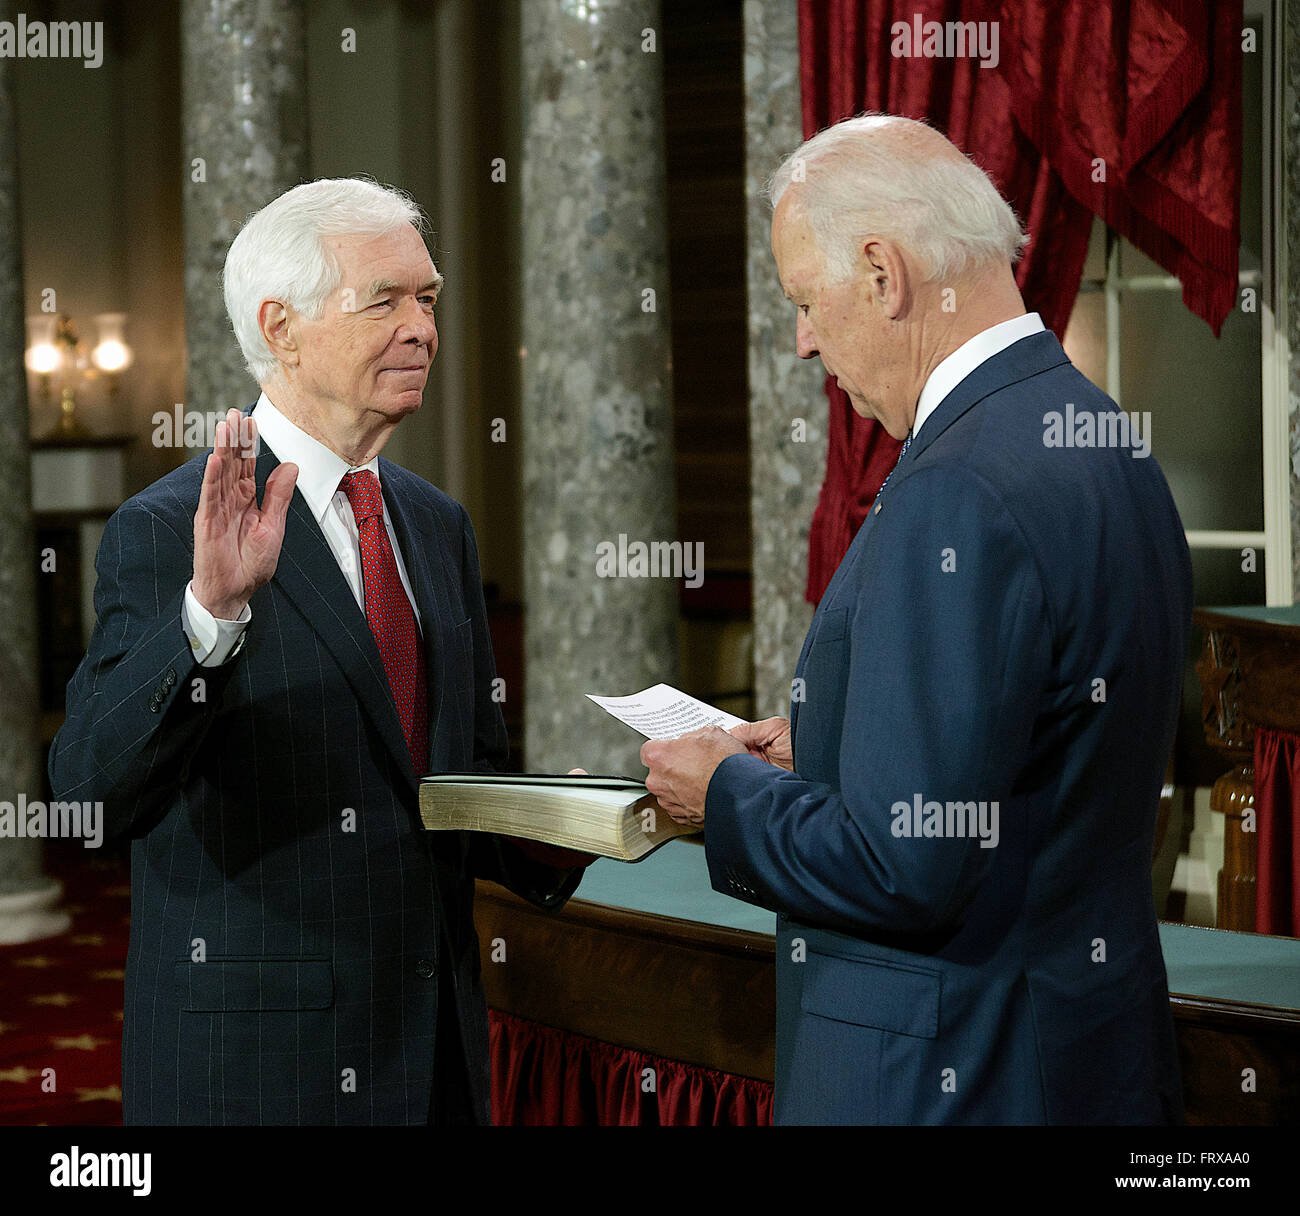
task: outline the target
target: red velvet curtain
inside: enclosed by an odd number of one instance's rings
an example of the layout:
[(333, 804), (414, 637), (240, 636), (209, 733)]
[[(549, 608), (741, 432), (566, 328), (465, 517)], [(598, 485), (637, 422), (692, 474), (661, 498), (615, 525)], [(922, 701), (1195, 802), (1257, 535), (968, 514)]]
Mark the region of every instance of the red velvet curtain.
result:
[[(1081, 280), (1093, 214), (1099, 215), (1184, 283), (1184, 301), (1218, 331), (1236, 297), (1240, 181), (1240, 0), (798, 0), (804, 136), (868, 109), (928, 120), (985, 170), (1014, 208), (1033, 239), (1016, 270), (1025, 303), (1061, 338)], [(899, 446), (875, 421), (858, 418), (841, 390), (828, 379), (829, 437), (827, 472), (811, 527), (807, 598), (817, 603), (896, 459)], [(997, 66), (983, 68), (976, 56), (894, 55), (900, 24), (924, 33), (926, 22), (997, 22)]]
[(494, 1125), (601, 1126), (624, 1125), (677, 1126), (746, 1126), (771, 1124), (773, 1089), (772, 1084), (686, 1064), (562, 1031), (490, 1008), (489, 1013), (489, 1045), (492, 1074), (492, 1117)]
[(1255, 798), (1258, 857), (1256, 889), (1256, 929), (1258, 933), (1300, 937), (1300, 853), (1295, 827), (1294, 808), (1300, 795), (1300, 738), (1283, 731), (1259, 728), (1255, 731)]

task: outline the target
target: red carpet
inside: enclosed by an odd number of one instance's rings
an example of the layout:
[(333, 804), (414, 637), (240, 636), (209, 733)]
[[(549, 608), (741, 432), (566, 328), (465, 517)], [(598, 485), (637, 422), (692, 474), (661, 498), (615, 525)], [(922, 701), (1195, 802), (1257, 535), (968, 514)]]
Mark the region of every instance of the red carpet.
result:
[(20, 945), (0, 946), (0, 1125), (121, 1125), (121, 1045), (123, 978), (129, 930), (129, 867), (124, 858), (97, 855), (74, 844), (47, 847), (47, 869), (65, 882), (63, 910), (73, 915), (72, 929), (60, 936)]

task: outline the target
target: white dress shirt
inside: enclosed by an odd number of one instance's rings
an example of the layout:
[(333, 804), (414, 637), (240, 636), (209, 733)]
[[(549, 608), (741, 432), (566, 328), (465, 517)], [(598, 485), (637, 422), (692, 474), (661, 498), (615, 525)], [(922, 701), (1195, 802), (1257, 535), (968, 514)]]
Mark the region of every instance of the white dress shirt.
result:
[[(263, 392), (252, 412), (260, 438), (283, 463), (297, 464), (299, 471), (294, 489), (303, 496), (361, 610), (365, 614), (363, 576), (358, 525), (340, 483), (345, 473), (369, 470), (379, 479), (378, 456), (356, 469), (284, 416)], [(187, 587), (182, 610), (182, 623), (197, 661), (204, 666), (216, 666), (230, 659), (242, 647), (245, 630), (252, 617), (247, 604), (237, 621), (216, 619), (194, 596), (192, 580)], [(419, 627), (421, 619), (386, 502), (382, 514), (401, 580)]]
[(984, 362), (1021, 339), (1045, 330), (1040, 315), (1035, 312), (1016, 317), (997, 324), (973, 336), (949, 355), (934, 368), (921, 391), (912, 428), (913, 438), (919, 432), (923, 424), (954, 388)]

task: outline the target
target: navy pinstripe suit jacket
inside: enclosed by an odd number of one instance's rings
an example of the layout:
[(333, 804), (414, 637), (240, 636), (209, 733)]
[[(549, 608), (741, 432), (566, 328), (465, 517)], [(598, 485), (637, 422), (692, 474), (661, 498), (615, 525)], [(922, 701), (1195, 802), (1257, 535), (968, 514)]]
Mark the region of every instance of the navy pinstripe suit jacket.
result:
[[(126, 973), (123, 1056), (125, 1123), (389, 1124), (425, 1122), (435, 1086), (466, 1085), (466, 1079), (433, 1075), (440, 986), (454, 991), (474, 1117), (488, 1123), (487, 1019), (472, 912), (474, 876), (493, 878), (539, 906), (558, 907), (573, 892), (583, 872), (550, 870), (495, 836), (423, 832), (416, 807), (418, 787), (377, 646), (329, 547), (300, 493), (293, 496), (277, 573), (255, 596), (243, 650), (217, 669), (197, 665), (181, 623), (181, 603), (193, 567), (193, 528), (207, 452), (130, 499), (109, 521), (97, 558), (96, 627), (86, 656), (68, 687), (67, 718), (51, 749), (49, 771), (56, 798), (103, 801), (107, 835), (131, 837), (131, 938)], [(463, 506), (412, 473), (381, 458), (381, 482), (420, 612), (428, 665), (430, 771), (499, 768), (507, 752), (504, 721), (490, 691), (495, 672), (472, 527)], [(278, 459), (264, 443), (255, 471), (260, 495)]]

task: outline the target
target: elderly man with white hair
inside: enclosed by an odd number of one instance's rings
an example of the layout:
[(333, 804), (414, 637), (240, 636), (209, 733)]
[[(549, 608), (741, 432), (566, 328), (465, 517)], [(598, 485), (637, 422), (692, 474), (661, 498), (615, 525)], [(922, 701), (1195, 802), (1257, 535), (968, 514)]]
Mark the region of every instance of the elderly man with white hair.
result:
[(473, 529), (461, 504), (378, 454), (398, 423), (418, 409), (437, 343), (434, 309), (442, 280), (425, 247), (423, 214), (407, 195), (363, 180), (337, 179), (296, 186), (250, 218), (229, 249), (224, 279), (227, 310), (261, 398), (218, 425), (215, 446), (128, 501), (109, 521), (97, 559), (96, 626), (87, 654), (68, 688), (68, 717), (49, 754), (56, 797), (103, 801), (107, 834), (131, 840), (132, 918), (124, 1010), (123, 1097), (127, 1124), (445, 1124), (489, 1122), (488, 1025), (472, 911), (474, 876), (493, 878), (541, 907), (558, 907), (576, 887), (586, 855), (479, 834), (423, 832), (417, 808), (418, 778), (427, 771), (501, 768), (507, 752)]
[[(1078, 372), (1035, 313), (1027, 315), (1011, 270), (1023, 242), (1017, 219), (987, 177), (937, 131), (905, 118), (873, 115), (845, 121), (806, 141), (773, 178), (772, 246), (783, 290), (795, 307), (797, 354), (820, 357), (858, 411), (904, 442), (903, 453), (821, 599), (799, 659), (789, 720), (775, 719), (644, 745), (649, 786), (676, 819), (702, 824), (714, 888), (777, 913), (777, 1121), (787, 1123), (1168, 1123), (1182, 1120), (1181, 1090), (1149, 871), (1159, 791), (1173, 740), (1191, 606), (1191, 565), (1182, 527), (1165, 479), (1114, 403)], [(1079, 427), (1063, 444), (1061, 418)]]

